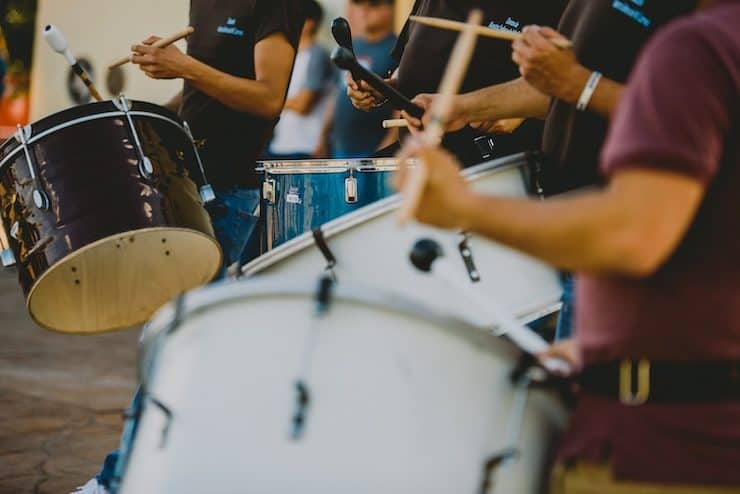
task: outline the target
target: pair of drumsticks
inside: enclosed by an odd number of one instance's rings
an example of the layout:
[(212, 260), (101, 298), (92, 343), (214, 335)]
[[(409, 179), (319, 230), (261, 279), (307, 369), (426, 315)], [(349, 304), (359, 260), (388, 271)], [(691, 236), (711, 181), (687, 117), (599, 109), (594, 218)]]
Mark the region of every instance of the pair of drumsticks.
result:
[[(71, 51), (65, 36), (56, 26), (50, 24), (44, 28), (43, 35), (47, 42), (53, 50), (62, 55), (67, 61), (72, 68), (74, 72), (82, 81), (88, 89), (92, 97), (97, 101), (102, 101), (103, 99), (100, 93), (87, 73), (74, 56)], [(189, 27), (172, 35), (157, 41), (151, 45), (157, 48), (163, 48), (175, 42), (188, 36), (194, 32), (194, 28)], [(114, 69), (131, 61), (133, 55), (127, 55), (109, 66), (109, 70)]]

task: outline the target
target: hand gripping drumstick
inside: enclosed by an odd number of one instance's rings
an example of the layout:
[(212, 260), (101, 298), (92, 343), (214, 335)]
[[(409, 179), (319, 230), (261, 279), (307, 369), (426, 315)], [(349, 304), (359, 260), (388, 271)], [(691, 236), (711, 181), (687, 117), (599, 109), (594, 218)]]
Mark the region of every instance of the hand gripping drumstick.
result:
[[(458, 31), (463, 31), (467, 24), (460, 22), (447, 19), (421, 16), (410, 16), (409, 18), (411, 21), (437, 28)], [(500, 29), (495, 29), (482, 26), (476, 26), (476, 34), (486, 37), (512, 41), (514, 41), (522, 37), (522, 33)], [(573, 44), (571, 40), (558, 39), (554, 39), (550, 41), (556, 46), (563, 49), (572, 48)]]
[[(180, 40), (185, 38), (194, 33), (195, 29), (192, 27), (188, 27), (170, 36), (159, 40), (151, 45), (153, 48), (164, 48)], [(132, 55), (126, 55), (128, 56), (122, 57), (108, 67), (109, 70), (112, 70), (127, 63), (131, 62)]]
[(55, 25), (47, 25), (44, 30), (43, 35), (50, 46), (57, 52), (63, 55), (75, 73), (83, 82), (88, 89), (93, 98), (101, 102), (103, 99), (87, 73), (80, 65), (69, 49), (67, 41), (61, 31)]
[[(458, 91), (462, 83), (474, 51), (477, 39), (477, 30), (483, 18), (482, 10), (474, 9), (470, 14), (467, 22), (454, 47), (439, 89), (439, 95), (434, 101), (430, 109), (431, 119), (421, 136), (422, 144), (427, 145), (439, 145), (444, 135), (445, 124), (451, 111), (453, 97)], [(411, 173), (402, 193), (406, 198), (399, 211), (399, 220), (401, 224), (407, 223), (414, 215), (418, 207), (427, 178), (429, 165), (420, 160), (418, 168)]]

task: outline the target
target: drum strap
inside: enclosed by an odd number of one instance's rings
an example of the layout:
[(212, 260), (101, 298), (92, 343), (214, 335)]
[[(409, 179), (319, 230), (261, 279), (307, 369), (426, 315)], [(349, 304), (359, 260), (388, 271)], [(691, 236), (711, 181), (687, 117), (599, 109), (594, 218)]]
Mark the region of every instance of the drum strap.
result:
[(330, 249), (327, 243), (323, 232), (320, 226), (312, 231), (313, 236), (315, 243), (327, 262), (326, 270), (331, 271), (333, 270), (337, 263), (336, 258)]

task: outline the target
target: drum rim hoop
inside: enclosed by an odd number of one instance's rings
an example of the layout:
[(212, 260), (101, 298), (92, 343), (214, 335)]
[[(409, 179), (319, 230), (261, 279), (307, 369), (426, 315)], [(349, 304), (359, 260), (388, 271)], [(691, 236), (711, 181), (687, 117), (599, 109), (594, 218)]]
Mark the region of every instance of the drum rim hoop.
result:
[[(125, 117), (125, 113), (119, 110), (113, 110), (94, 114), (67, 121), (50, 128), (30, 137), (27, 144), (30, 146), (50, 135), (70, 127), (96, 120), (120, 117)], [(132, 110), (129, 114), (133, 117), (137, 117), (152, 118), (168, 122), (174, 125), (186, 135), (185, 131), (182, 125), (169, 117), (148, 111)], [(3, 167), (24, 149), (21, 145), (16, 145), (0, 162), (0, 173), (2, 173)], [(12, 135), (7, 142), (16, 141)], [(33, 129), (33, 122), (30, 127)]]
[[(275, 295), (282, 295), (287, 297), (306, 296), (313, 299), (316, 289), (316, 281), (304, 278), (298, 281), (288, 276), (281, 275), (270, 279), (253, 279), (234, 282), (226, 281), (192, 290), (165, 305), (150, 318), (141, 331), (138, 348), (139, 360), (137, 367), (141, 379), (148, 379), (151, 374), (151, 368), (147, 370), (142, 366), (149, 366), (161, 351), (161, 345), (171, 332), (175, 331), (189, 319), (193, 319), (225, 305), (236, 304), (245, 298), (257, 303), (260, 298)], [(351, 304), (363, 304), (373, 310), (380, 308), (389, 309), (395, 314), (407, 317), (413, 317), (431, 324), (439, 330), (446, 329), (460, 335), (472, 344), (486, 345), (501, 342), (505, 346), (497, 348), (496, 352), (523, 352), (521, 348), (513, 342), (496, 334), (496, 327), (485, 326), (468, 319), (463, 314), (439, 310), (434, 306), (401, 293), (376, 286), (354, 282), (335, 284), (333, 296)], [(555, 302), (530, 311), (524, 316), (515, 316), (525, 324), (555, 312), (561, 303)]]

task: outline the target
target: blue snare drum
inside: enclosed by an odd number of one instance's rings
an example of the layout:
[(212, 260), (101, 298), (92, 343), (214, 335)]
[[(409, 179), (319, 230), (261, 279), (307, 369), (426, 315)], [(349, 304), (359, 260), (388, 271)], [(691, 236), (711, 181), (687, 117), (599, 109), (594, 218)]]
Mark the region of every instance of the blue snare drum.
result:
[(395, 193), (390, 184), (390, 176), (397, 168), (397, 159), (360, 159), (352, 160), (264, 161), (257, 170), (263, 173), (263, 189), (262, 212), (264, 224), (264, 248), (269, 250), (293, 238), (316, 228), (329, 221)]

